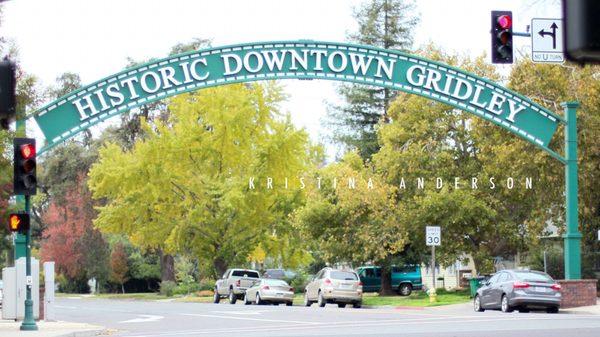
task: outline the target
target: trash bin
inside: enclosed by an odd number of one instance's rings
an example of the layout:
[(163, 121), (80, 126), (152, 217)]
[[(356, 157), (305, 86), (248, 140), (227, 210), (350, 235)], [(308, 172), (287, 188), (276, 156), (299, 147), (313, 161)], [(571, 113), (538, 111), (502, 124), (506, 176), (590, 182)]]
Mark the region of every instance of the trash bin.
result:
[(485, 281), (485, 277), (483, 276), (480, 276), (476, 277), (472, 277), (469, 279), (470, 291), (470, 295), (473, 299), (476, 294), (478, 288), (481, 287), (481, 284), (484, 279)]

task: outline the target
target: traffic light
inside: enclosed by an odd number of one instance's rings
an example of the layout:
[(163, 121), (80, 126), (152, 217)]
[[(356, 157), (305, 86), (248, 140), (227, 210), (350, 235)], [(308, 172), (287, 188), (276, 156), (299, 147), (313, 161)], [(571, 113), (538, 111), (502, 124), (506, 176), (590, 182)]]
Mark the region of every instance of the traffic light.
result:
[(583, 63), (600, 63), (600, 24), (598, 24), (598, 17), (600, 17), (600, 1), (596, 0), (563, 0), (563, 16), (565, 23), (565, 27), (564, 42), (567, 59), (573, 61)]
[(30, 227), (30, 218), (28, 214), (24, 213), (13, 213), (9, 215), (8, 223), (8, 227), (9, 231), (14, 232), (24, 233), (28, 231)]
[(512, 41), (513, 37), (512, 24), (512, 11), (491, 11), (491, 41), (492, 49), (491, 51), (492, 63), (499, 63), (504, 64), (513, 62), (513, 46)]
[(14, 178), (13, 183), (15, 195), (35, 195), (37, 187), (36, 168), (36, 152), (35, 139), (29, 138), (14, 138)]
[(15, 75), (15, 64), (7, 60), (0, 62), (0, 129), (8, 129), (8, 126), (11, 120), (14, 119), (16, 102), (15, 93), (16, 80)]

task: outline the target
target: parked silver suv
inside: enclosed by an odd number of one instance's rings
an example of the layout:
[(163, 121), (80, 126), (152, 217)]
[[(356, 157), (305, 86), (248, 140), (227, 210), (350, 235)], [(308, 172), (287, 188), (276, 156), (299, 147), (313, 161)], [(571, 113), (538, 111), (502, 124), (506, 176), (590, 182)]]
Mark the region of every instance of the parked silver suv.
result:
[(348, 304), (352, 304), (354, 308), (360, 308), (362, 305), (363, 286), (357, 273), (352, 270), (344, 270), (334, 269), (327, 267), (318, 272), (305, 289), (304, 306), (311, 306), (316, 301), (320, 307), (324, 307), (328, 303), (335, 303), (342, 308)]

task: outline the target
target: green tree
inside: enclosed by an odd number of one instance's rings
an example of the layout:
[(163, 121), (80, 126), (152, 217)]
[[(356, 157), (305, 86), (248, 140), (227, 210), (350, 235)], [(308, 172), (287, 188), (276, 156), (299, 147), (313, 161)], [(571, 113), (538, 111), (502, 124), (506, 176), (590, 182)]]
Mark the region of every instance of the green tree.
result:
[(388, 295), (394, 292), (391, 286), (391, 267), (394, 255), (403, 250), (408, 238), (406, 229), (397, 212), (396, 201), (396, 188), (383, 182), (373, 172), (371, 167), (365, 165), (357, 153), (350, 151), (341, 162), (330, 165), (316, 172), (315, 179), (321, 178), (320, 184), (309, 189), (306, 204), (297, 210), (294, 217), (296, 226), (302, 230), (307, 241), (312, 242), (315, 248), (323, 254), (323, 258), (328, 262), (375, 263), (382, 266), (382, 295)]
[[(107, 205), (99, 208), (100, 214), (95, 223), (102, 231), (127, 234), (134, 244), (150, 248), (163, 247), (167, 253), (190, 252), (201, 260), (210, 261), (218, 275), (233, 263), (246, 263), (249, 254), (286, 216), (286, 201), (295, 198), (298, 187), (286, 189), (282, 186), (285, 177), (294, 177), (312, 163), (312, 148), (304, 131), (295, 130), (288, 116), (280, 115), (277, 107), (282, 98), (281, 89), (273, 83), (264, 84), (234, 85), (202, 90), (192, 94), (178, 96), (169, 102), (170, 117), (167, 122), (155, 121), (154, 125), (143, 124), (147, 137), (137, 142), (131, 151), (125, 152), (113, 143), (100, 150), (100, 161), (91, 169), (89, 184), (95, 198), (106, 198)], [(263, 186), (268, 176), (279, 184), (277, 189), (267, 190), (263, 187), (249, 189), (249, 178), (253, 178)]]
[[(399, 206), (402, 210), (403, 220), (409, 229), (412, 245), (417, 250), (424, 252), (424, 226), (434, 224), (442, 226), (446, 243), (438, 250), (441, 263), (451, 263), (467, 254), (472, 257), (479, 272), (489, 270), (493, 256), (510, 256), (525, 248), (526, 243), (535, 243), (543, 228), (539, 223), (528, 222), (533, 205), (529, 198), (534, 192), (521, 187), (511, 190), (501, 186), (491, 191), (488, 181), (490, 177), (500, 180), (508, 176), (525, 177), (528, 172), (510, 172), (487, 157), (498, 157), (498, 153), (492, 153), (479, 135), (488, 135), (498, 128), (473, 116), (446, 105), (413, 95), (399, 94), (388, 111), (392, 121), (379, 129), (380, 152), (372, 157), (376, 167), (390, 184), (400, 187), (398, 191)], [(456, 66), (483, 77), (498, 79), (493, 67), (485, 63), (484, 58), (468, 59), (447, 55), (432, 46), (422, 51), (426, 57)], [(425, 178), (427, 182), (424, 189), (418, 188), (418, 178)], [(438, 176), (445, 184), (440, 190), (435, 186)], [(477, 190), (472, 188), (473, 176), (479, 181)], [(460, 180), (455, 184), (456, 176)]]
[[(383, 88), (354, 84), (341, 84), (338, 88), (338, 94), (343, 97), (345, 104), (341, 106), (331, 106), (329, 113), (329, 123), (334, 129), (334, 140), (352, 149), (357, 149), (363, 159), (370, 159), (372, 155), (378, 151), (379, 145), (377, 141), (376, 129), (377, 123), (390, 121), (387, 113), (391, 99), (395, 96), (395, 92)], [(404, 0), (369, 0), (362, 3), (355, 11), (354, 16), (358, 24), (358, 32), (349, 35), (348, 39), (354, 43), (369, 45), (387, 49), (393, 49), (406, 51), (411, 48), (413, 40), (412, 36), (413, 30), (418, 21), (414, 13), (415, 7), (412, 2)]]

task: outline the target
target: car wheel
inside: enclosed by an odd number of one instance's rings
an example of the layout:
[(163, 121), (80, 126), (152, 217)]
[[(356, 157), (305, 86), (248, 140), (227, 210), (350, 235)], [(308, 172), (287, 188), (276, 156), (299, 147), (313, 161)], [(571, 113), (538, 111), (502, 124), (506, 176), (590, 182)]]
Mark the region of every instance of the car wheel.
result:
[(361, 308), (362, 306), (362, 302), (355, 302), (357, 303), (353, 303), (353, 308)]
[(345, 308), (346, 307), (346, 303), (337, 303), (338, 307), (341, 308)]
[(409, 296), (412, 292), (412, 285), (406, 283), (400, 285), (398, 291), (401, 296)]
[(483, 312), (484, 310), (481, 305), (481, 300), (479, 295), (476, 295), (474, 299), (474, 311), (479, 312)]
[(293, 302), (288, 302), (287, 301), (286, 306), (292, 306), (293, 304)]
[(551, 308), (547, 308), (546, 311), (548, 313), (558, 313), (559, 311), (559, 307), (549, 307)]
[(245, 305), (250, 305), (251, 303), (248, 299), (247, 292), (244, 296), (244, 300), (243, 301)]
[(228, 297), (229, 299), (229, 303), (231, 304), (235, 304), (237, 300), (237, 296), (234, 293), (232, 288), (231, 290), (230, 288)]
[(218, 293), (217, 288), (215, 288), (214, 291), (213, 299), (213, 303), (217, 303), (217, 305), (220, 301), (220, 297)]
[(319, 307), (325, 307), (326, 303), (325, 299), (324, 299), (323, 295), (319, 290), (318, 296), (318, 300), (317, 302)]
[(261, 300), (259, 292), (258, 294), (257, 292), (255, 300), (255, 304), (260, 305), (264, 304), (265, 303)]
[(304, 298), (304, 306), (309, 307), (312, 305), (312, 302), (308, 299), (308, 295), (305, 291)]
[(508, 299), (506, 295), (503, 295), (501, 301), (501, 308), (502, 312), (508, 313), (513, 311), (513, 309), (509, 304)]

